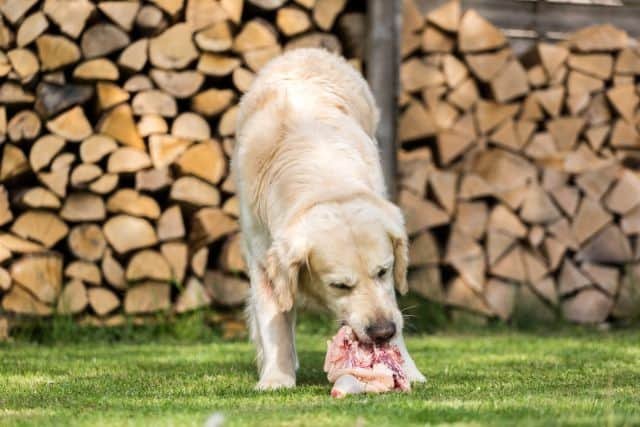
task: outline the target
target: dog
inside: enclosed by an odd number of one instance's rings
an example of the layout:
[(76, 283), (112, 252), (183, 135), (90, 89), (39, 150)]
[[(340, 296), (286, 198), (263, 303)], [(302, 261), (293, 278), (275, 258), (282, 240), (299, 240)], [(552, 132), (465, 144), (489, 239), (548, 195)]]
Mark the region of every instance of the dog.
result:
[(369, 87), (361, 75), (342, 58), (322, 49), (299, 49), (282, 54), (262, 68), (239, 104), (232, 169), (239, 199), (243, 248), (251, 284), (247, 307), (250, 335), (257, 349), (259, 375), (258, 390), (295, 387), (298, 362), (295, 346), (295, 307), (301, 302), (328, 308), (342, 324), (349, 325), (362, 342), (392, 342), (400, 348), (408, 376), (413, 382), (425, 380), (408, 353), (402, 337), (403, 318), (396, 301), (395, 290), (402, 294), (407, 291), (408, 241), (400, 208), (388, 201), (375, 135), (379, 114)]

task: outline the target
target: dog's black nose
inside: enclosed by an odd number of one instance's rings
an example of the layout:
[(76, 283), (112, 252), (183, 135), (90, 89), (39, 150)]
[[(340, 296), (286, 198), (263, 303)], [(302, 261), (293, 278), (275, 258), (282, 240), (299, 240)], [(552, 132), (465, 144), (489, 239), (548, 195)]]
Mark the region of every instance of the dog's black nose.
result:
[(370, 325), (366, 328), (366, 333), (374, 342), (379, 343), (383, 343), (389, 341), (395, 335), (396, 331), (396, 326), (394, 322), (390, 321), (384, 321), (380, 322), (377, 322)]

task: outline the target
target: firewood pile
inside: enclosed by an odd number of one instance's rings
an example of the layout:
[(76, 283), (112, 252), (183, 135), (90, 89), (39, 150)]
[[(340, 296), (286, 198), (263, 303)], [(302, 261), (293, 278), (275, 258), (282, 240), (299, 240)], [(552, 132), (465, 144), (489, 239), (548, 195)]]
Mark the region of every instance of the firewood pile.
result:
[(504, 34), (474, 10), (462, 11), (458, 2), (450, 2), (422, 16), (412, 0), (405, 1), (402, 53), (399, 134), (400, 145), (400, 203), (405, 212), (411, 240), (411, 288), (428, 298), (483, 315), (509, 319), (520, 314), (536, 319), (552, 319), (559, 315), (573, 322), (596, 323), (640, 315), (640, 150), (640, 47), (623, 31), (606, 24), (584, 28), (556, 44), (540, 42), (522, 58), (515, 57)]
[(340, 0), (151, 0), (102, 1), (90, 0), (0, 0), (0, 318), (2, 312), (29, 315), (72, 314), (87, 322), (100, 325), (121, 323), (126, 315), (141, 316), (158, 311), (183, 312), (212, 304), (240, 305), (247, 289), (237, 223), (238, 205), (229, 171), (229, 157), (233, 149), (236, 103), (264, 63), (285, 50), (319, 45), (347, 56), (357, 68), (361, 66), (365, 22), (363, 2)]

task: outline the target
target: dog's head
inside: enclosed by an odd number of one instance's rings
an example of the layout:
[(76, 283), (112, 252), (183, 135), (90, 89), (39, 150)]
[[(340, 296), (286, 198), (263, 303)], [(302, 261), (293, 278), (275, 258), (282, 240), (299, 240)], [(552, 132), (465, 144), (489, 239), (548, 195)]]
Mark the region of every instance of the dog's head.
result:
[(266, 270), (281, 310), (286, 311), (292, 308), (296, 292), (301, 288), (314, 299), (329, 308), (341, 322), (352, 327), (360, 340), (367, 342), (386, 342), (402, 330), (403, 322), (402, 316), (397, 306), (394, 288), (402, 294), (407, 291), (406, 272), (408, 263), (407, 256), (407, 238), (401, 212), (396, 206), (384, 200), (358, 198), (347, 202), (324, 203), (313, 208), (288, 228), (282, 236), (277, 236), (268, 253)]

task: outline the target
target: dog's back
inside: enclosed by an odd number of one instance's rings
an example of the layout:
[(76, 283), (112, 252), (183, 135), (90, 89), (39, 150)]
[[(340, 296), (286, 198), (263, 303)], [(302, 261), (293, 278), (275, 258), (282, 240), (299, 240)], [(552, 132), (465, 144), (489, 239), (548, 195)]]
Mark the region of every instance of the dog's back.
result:
[(384, 193), (384, 186), (374, 134), (378, 119), (378, 114), (372, 94), (362, 76), (343, 59), (321, 49), (300, 49), (285, 54), (274, 60), (262, 69), (241, 102), (238, 116), (236, 149), (233, 165), (241, 203), (264, 223), (276, 221), (299, 209), (323, 199), (346, 197), (358, 192)]

